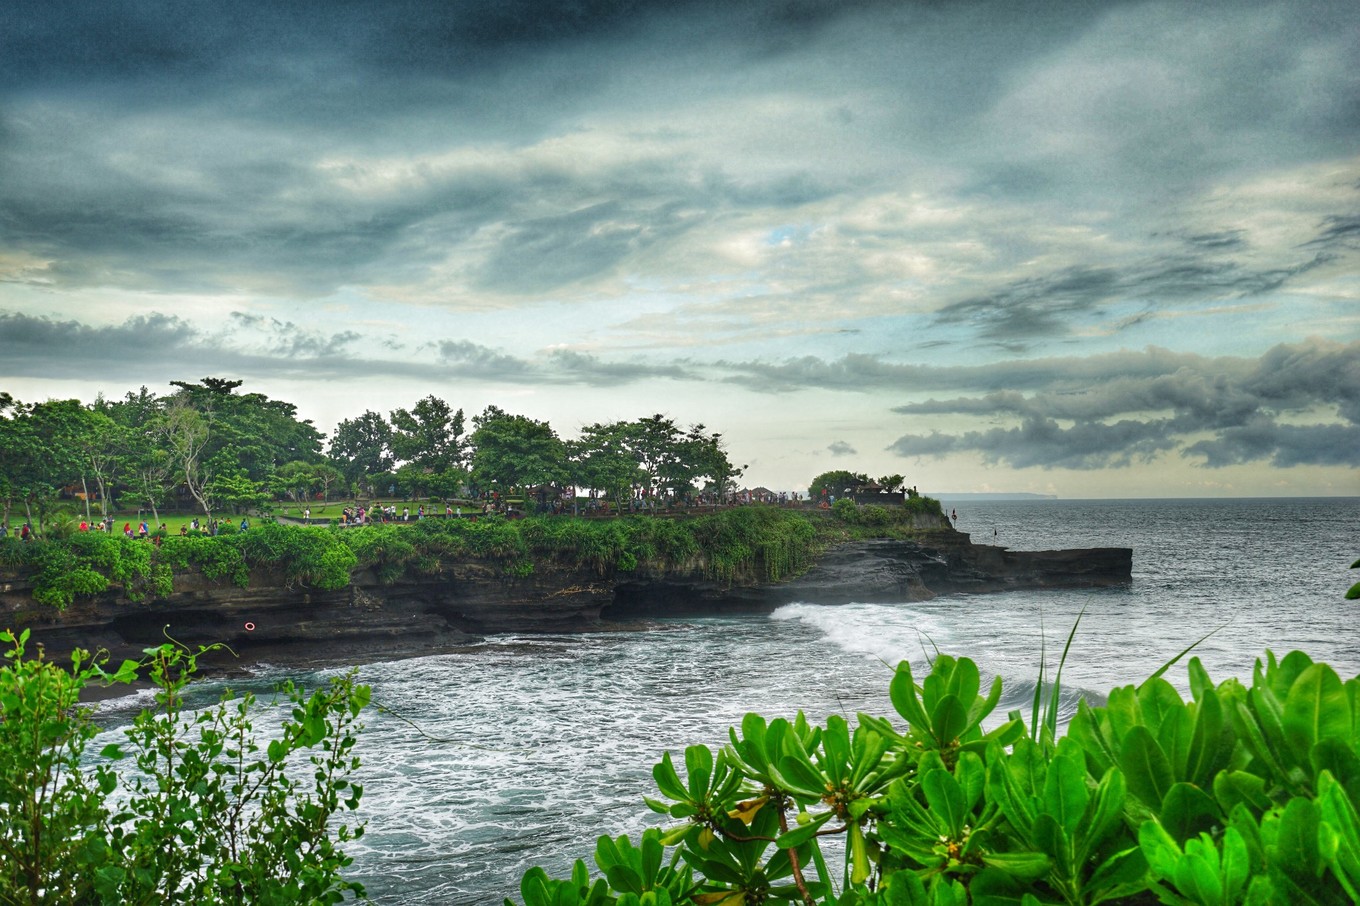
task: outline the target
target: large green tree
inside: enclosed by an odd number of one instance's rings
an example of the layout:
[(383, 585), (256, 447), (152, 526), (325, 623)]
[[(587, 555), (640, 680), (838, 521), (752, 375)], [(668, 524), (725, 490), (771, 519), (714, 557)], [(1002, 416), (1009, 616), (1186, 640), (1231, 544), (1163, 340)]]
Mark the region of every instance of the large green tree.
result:
[(418, 401), (410, 409), (398, 408), (390, 413), (391, 436), (389, 444), (392, 454), (397, 460), (434, 473), (442, 473), (462, 466), (464, 461), (464, 415), (461, 409), (455, 411), (443, 400), (432, 395)]
[(62, 489), (68, 485), (79, 483), (82, 473), (80, 445), (88, 424), (88, 412), (78, 400), (51, 400), (31, 405), (19, 416), (15, 437), (22, 453), (13, 476), (29, 522), (42, 535), (45, 530), (45, 518)]
[(827, 497), (834, 496), (839, 497), (848, 491), (852, 492), (856, 489), (871, 482), (866, 473), (857, 473), (844, 470), (834, 470), (822, 473), (814, 478), (809, 488), (810, 498), (815, 501), (820, 500), (825, 489)]
[(373, 476), (388, 472), (394, 467), (394, 461), (390, 447), (392, 436), (391, 425), (378, 413), (368, 410), (354, 419), (348, 419), (339, 423), (331, 436), (328, 453), (332, 462), (351, 484), (370, 482)]
[(503, 492), (515, 487), (561, 483), (566, 481), (569, 473), (566, 447), (549, 423), (507, 413), (496, 406), (488, 406), (484, 412), (473, 419), (475, 429), (469, 439), (473, 448), (472, 463), (472, 480), (483, 490), (498, 486)]
[(601, 491), (621, 506), (625, 504), (633, 487), (640, 483), (643, 476), (638, 464), (627, 444), (625, 422), (592, 424), (582, 429), (580, 438), (567, 444), (571, 468), (571, 481), (576, 485)]

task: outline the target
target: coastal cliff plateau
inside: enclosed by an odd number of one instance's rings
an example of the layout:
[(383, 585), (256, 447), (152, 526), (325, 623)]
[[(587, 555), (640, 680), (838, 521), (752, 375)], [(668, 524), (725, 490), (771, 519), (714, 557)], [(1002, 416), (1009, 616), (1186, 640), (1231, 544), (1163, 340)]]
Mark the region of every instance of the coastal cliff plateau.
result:
[(207, 581), (193, 572), (177, 575), (170, 595), (139, 602), (129, 601), (116, 590), (80, 599), (61, 612), (34, 602), (24, 576), (0, 573), (0, 625), (31, 630), (30, 650), (42, 643), (49, 658), (65, 658), (74, 647), (107, 651), (113, 659), (132, 658), (170, 638), (190, 646), (223, 643), (231, 649), (206, 656), (200, 663), (210, 670), (261, 662), (285, 665), (356, 663), (447, 651), (476, 641), (481, 634), (588, 631), (642, 617), (769, 611), (796, 600), (830, 604), (926, 600), (941, 594), (997, 592), (1016, 589), (1118, 585), (1131, 580), (1132, 550), (1125, 548), (1029, 552), (972, 544), (967, 535), (949, 530), (932, 532), (925, 541), (873, 540), (848, 542), (828, 547), (810, 568), (793, 578), (773, 583), (760, 580), (759, 565), (724, 582), (709, 578), (701, 563), (603, 576), (584, 566), (541, 561), (527, 578), (509, 578), (497, 565), (471, 561), (446, 565), (442, 571), (383, 583), (371, 572), (356, 573), (347, 587), (328, 592), (289, 583), (263, 570), (252, 571), (248, 587)]

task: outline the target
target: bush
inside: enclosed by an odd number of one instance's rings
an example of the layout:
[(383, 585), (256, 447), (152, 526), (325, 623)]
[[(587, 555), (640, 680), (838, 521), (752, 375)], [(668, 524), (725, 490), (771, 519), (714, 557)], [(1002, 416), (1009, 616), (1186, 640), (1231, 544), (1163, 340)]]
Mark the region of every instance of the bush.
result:
[[(902, 726), (861, 713), (856, 728), (836, 714), (823, 724), (748, 714), (723, 747), (689, 746), (679, 762), (666, 753), (652, 771), (660, 795), (646, 804), (670, 822), (644, 832), (638, 842), (600, 837), (595, 853), (598, 878), (579, 860), (569, 879), (554, 879), (541, 869), (528, 871), (520, 888), (525, 906), (567, 903), (691, 906), (789, 901), (818, 906), (942, 906), (946, 904), (1141, 903), (1212, 904), (1355, 903), (1360, 895), (1360, 677), (1342, 681), (1331, 668), (1295, 651), (1279, 661), (1268, 651), (1247, 686), (1233, 679), (1215, 685), (1196, 658), (1189, 663), (1190, 702), (1157, 674), (1140, 685), (1114, 689), (1102, 708), (1083, 703), (1066, 736), (1055, 739), (1052, 711), (1041, 720), (1038, 700), (1029, 726), (1017, 711), (989, 730), (982, 725), (1002, 696), (999, 676), (984, 693), (974, 662), (939, 654), (919, 685), (907, 663), (900, 664), (888, 691)], [(820, 845), (826, 836), (844, 840), (842, 864), (832, 869)]]
[[(278, 690), (284, 716), (279, 734), (267, 741), (255, 734), (252, 715), (260, 708), (253, 696), (234, 698), (229, 691), (217, 706), (193, 712), (184, 706), (184, 687), (194, 672), (196, 656), (169, 644), (153, 651), (142, 665), (126, 661), (112, 677), (77, 651), (69, 672), (46, 660), (24, 655), (28, 633), (3, 632), (0, 640), (12, 646), (0, 675), (0, 902), (32, 904), (249, 904), (338, 903), (349, 895), (364, 898), (363, 887), (340, 874), (352, 862), (339, 846), (362, 835), (364, 826), (347, 823), (348, 814), (358, 808), (363, 791), (349, 780), (359, 763), (352, 753), (369, 690), (349, 674), (310, 694), (289, 684)], [(85, 751), (97, 732), (89, 709), (78, 706), (80, 691), (89, 682), (128, 682), (141, 672), (157, 687), (156, 706), (143, 711), (127, 731), (125, 744), (107, 746), (96, 758)], [(121, 779), (115, 767), (121, 760), (133, 767)]]

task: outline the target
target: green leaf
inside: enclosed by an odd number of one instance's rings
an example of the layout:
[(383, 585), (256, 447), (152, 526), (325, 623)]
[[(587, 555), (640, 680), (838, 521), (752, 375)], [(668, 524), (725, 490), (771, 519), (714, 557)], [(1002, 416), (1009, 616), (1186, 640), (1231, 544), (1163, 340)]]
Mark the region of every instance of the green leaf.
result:
[(1223, 812), (1230, 813), (1240, 802), (1259, 812), (1270, 807), (1271, 802), (1266, 792), (1266, 781), (1258, 775), (1243, 771), (1222, 771), (1214, 777), (1213, 786), (1214, 796)]
[(953, 694), (946, 694), (939, 701), (933, 711), (930, 727), (931, 732), (940, 748), (946, 747), (960, 737), (968, 727), (968, 713), (958, 696)]
[(1034, 852), (985, 853), (982, 857), (983, 864), (999, 869), (1012, 877), (1027, 881), (1037, 880), (1049, 872), (1052, 866), (1052, 860), (1042, 853)]
[(806, 756), (800, 753), (796, 755), (785, 755), (778, 760), (778, 770), (782, 779), (791, 791), (812, 797), (820, 797), (829, 791), (826, 778), (811, 763)]
[(1123, 773), (1113, 768), (1106, 772), (1097, 785), (1087, 819), (1083, 823), (1078, 858), (1083, 864), (1100, 848), (1111, 833), (1122, 826), (1122, 817), (1127, 790)]
[(1275, 841), (1275, 852), (1278, 865), (1289, 875), (1299, 878), (1319, 877), (1324, 867), (1319, 844), (1318, 826), (1320, 821), (1320, 813), (1316, 803), (1307, 799), (1293, 798), (1286, 805), (1279, 819)]
[(1176, 782), (1170, 789), (1163, 802), (1159, 817), (1163, 825), (1172, 836), (1179, 841), (1186, 841), (1202, 832), (1222, 823), (1223, 817), (1216, 802), (1201, 789), (1185, 782)]
[(630, 866), (619, 863), (615, 863), (609, 866), (605, 873), (611, 887), (620, 892), (628, 893), (641, 894), (643, 890), (641, 877), (637, 871)]
[(661, 762), (655, 765), (653, 769), (653, 777), (661, 793), (671, 799), (683, 802), (690, 798), (675, 769), (669, 752), (665, 752)]
[(1124, 739), (1121, 747), (1119, 763), (1125, 774), (1129, 792), (1141, 801), (1154, 812), (1160, 811), (1164, 797), (1174, 782), (1170, 765), (1156, 740), (1147, 728), (1141, 725), (1132, 727)]
[(921, 779), (921, 786), (931, 812), (946, 830), (951, 839), (961, 839), (962, 829), (967, 819), (967, 812), (963, 790), (953, 776), (946, 771), (934, 770)]
[(1323, 739), (1334, 738), (1349, 740), (1352, 736), (1349, 702), (1342, 684), (1335, 672), (1327, 664), (1313, 664), (1304, 670), (1291, 686), (1285, 700), (1282, 721), (1286, 738), (1293, 744), (1298, 758), (1304, 761), (1314, 745)]
[(1173, 877), (1183, 853), (1177, 841), (1154, 819), (1142, 822), (1138, 830), (1139, 844), (1153, 876), (1160, 879), (1169, 879)]
[(929, 728), (929, 721), (921, 704), (911, 671), (910, 662), (903, 660), (898, 666), (889, 687), (890, 699), (895, 709), (908, 723), (912, 730), (924, 732)]
[(1203, 788), (1209, 788), (1214, 777), (1226, 764), (1231, 753), (1232, 737), (1228, 730), (1221, 702), (1216, 691), (1210, 688), (1201, 690), (1195, 705), (1194, 727), (1181, 777)]
[(696, 802), (703, 801), (707, 795), (712, 774), (714, 760), (712, 752), (706, 745), (694, 745), (686, 748), (685, 753), (685, 758), (688, 775), (688, 784), (689, 798)]
[(822, 827), (834, 816), (834, 812), (826, 811), (814, 818), (806, 824), (801, 825), (777, 838), (776, 845), (783, 849), (796, 849), (811, 840)]
[(1043, 799), (1045, 811), (1053, 817), (1068, 835), (1073, 835), (1086, 816), (1086, 809), (1090, 798), (1086, 785), (1086, 773), (1083, 761), (1065, 745), (1050, 762), (1045, 780)]

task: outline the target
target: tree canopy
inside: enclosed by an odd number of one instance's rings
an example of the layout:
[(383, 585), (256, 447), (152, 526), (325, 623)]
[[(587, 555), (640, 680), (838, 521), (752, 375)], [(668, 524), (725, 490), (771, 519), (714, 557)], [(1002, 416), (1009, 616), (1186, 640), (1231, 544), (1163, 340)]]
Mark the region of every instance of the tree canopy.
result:
[(497, 489), (504, 494), (532, 486), (585, 487), (622, 501), (634, 494), (682, 496), (700, 491), (728, 491), (745, 468), (731, 463), (721, 435), (700, 424), (684, 426), (665, 414), (585, 426), (576, 440), (564, 440), (549, 423), (491, 406), (472, 418), (468, 434), (463, 410), (432, 394), (386, 416), (370, 410), (341, 421), (326, 438), (291, 403), (244, 390), (243, 381), (209, 376), (197, 381), (173, 381), (171, 392), (160, 396), (143, 387), (118, 399), (99, 397), (92, 405), (64, 399), (29, 404), (0, 393), (0, 497), (5, 525), (16, 506), (39, 533), (60, 494), (79, 495), (103, 517), (121, 501), (150, 509), (157, 521), (160, 508), (197, 510), (205, 515), (264, 507), (279, 499), (295, 504), (334, 494), (431, 496), (448, 499)]

